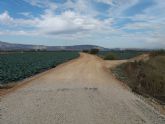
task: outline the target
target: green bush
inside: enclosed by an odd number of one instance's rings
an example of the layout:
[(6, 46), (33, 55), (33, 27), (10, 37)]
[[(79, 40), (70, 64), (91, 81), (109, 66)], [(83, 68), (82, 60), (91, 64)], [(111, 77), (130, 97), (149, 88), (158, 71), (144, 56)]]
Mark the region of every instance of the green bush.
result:
[(103, 56), (104, 60), (113, 60), (117, 59), (116, 55), (115, 54), (110, 52), (111, 53), (106, 54), (104, 58)]
[(98, 54), (99, 53), (99, 49), (95, 48), (94, 48), (90, 50), (90, 54)]
[(89, 50), (82, 50), (82, 52), (87, 53), (89, 53)]
[(111, 53), (117, 58), (114, 58), (120, 60), (129, 59), (135, 57), (144, 53), (147, 53), (144, 51), (137, 51), (133, 50), (135, 51), (125, 50), (117, 50), (115, 51), (100, 51), (99, 54), (100, 57), (104, 58), (107, 54)]

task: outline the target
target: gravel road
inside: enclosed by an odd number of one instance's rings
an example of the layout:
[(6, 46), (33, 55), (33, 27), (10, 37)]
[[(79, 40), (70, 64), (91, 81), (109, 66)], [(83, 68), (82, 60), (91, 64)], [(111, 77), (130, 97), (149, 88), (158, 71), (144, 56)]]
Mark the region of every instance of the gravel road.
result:
[(156, 110), (126, 88), (122, 86), (120, 82), (114, 78), (112, 74), (106, 66), (104, 61), (97, 57), (87, 54), (82, 54), (79, 58), (66, 63), (48, 71), (44, 74), (35, 78), (28, 83), (14, 91), (2, 97), (0, 103), (0, 124), (165, 124), (165, 117), (157, 112)]

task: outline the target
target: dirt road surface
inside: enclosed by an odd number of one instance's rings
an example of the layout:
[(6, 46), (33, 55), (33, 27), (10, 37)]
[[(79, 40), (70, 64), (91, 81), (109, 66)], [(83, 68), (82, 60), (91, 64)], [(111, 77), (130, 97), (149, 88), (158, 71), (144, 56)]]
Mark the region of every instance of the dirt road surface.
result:
[(98, 57), (86, 54), (82, 54), (79, 58), (71, 61), (67, 63), (61, 65), (56, 68), (50, 70), (43, 75), (32, 80), (27, 84), (11, 93), (6, 95), (1, 98), (1, 105), (0, 124), (165, 124), (165, 117), (161, 115), (152, 107), (131, 92), (127, 89), (122, 86), (121, 83), (114, 78), (109, 70), (105, 65), (105, 62)]

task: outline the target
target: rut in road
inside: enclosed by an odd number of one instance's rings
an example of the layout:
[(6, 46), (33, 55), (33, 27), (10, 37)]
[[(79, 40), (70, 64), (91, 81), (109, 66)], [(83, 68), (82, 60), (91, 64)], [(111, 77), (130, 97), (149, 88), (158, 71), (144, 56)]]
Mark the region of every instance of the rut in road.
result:
[(43, 75), (32, 80), (24, 86), (9, 94), (4, 96), (1, 100), (1, 115), (0, 120), (1, 124), (165, 124), (165, 117), (160, 114), (144, 101), (122, 86), (120, 82), (115, 79), (111, 73), (108, 68), (105, 67), (105, 62), (99, 58), (95, 56), (87, 54), (82, 54), (79, 58), (71, 61), (67, 63), (61, 65), (56, 68), (50, 70)]

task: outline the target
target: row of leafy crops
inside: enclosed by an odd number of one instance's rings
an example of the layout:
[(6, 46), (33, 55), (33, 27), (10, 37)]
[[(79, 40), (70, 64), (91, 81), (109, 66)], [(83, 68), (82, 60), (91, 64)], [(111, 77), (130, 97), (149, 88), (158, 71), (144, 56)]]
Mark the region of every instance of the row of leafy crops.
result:
[(50, 68), (57, 66), (57, 65), (72, 59), (77, 57), (79, 56), (78, 52), (73, 52), (62, 51), (58, 52), (21, 52), (5, 54), (0, 54), (0, 84), (6, 84), (6, 83), (18, 81), (35, 74), (43, 71)]

